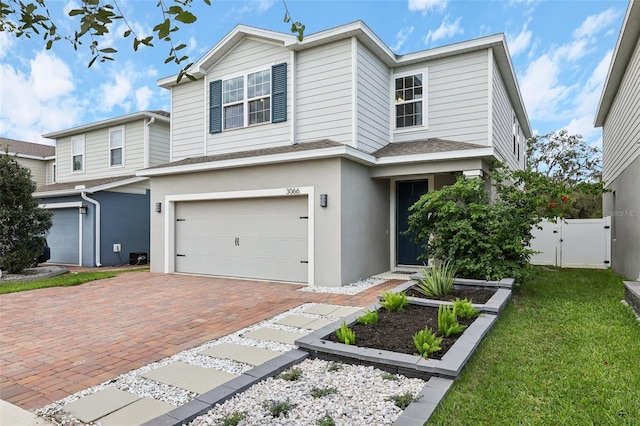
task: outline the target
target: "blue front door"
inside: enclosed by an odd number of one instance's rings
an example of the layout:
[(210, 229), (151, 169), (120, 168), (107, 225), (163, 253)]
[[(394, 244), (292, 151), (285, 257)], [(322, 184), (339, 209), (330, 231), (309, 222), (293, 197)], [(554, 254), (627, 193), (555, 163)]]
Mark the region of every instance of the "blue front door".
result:
[(412, 181), (400, 181), (396, 182), (396, 265), (421, 265), (425, 262), (417, 259), (423, 252), (423, 248), (414, 242), (414, 234), (406, 235), (404, 233), (408, 228), (409, 207), (415, 203), (418, 199), (428, 191), (428, 180), (414, 180)]

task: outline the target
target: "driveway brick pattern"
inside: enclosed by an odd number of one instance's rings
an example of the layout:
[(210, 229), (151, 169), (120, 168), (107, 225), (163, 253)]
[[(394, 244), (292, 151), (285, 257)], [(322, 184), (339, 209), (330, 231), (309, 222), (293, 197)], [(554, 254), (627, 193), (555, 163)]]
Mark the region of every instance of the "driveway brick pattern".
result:
[(310, 302), (357, 306), (366, 306), (375, 302), (378, 294), (401, 284), (400, 280), (391, 280), (355, 295), (298, 292), (299, 285), (210, 277), (160, 274), (143, 271), (126, 273), (114, 278), (88, 283), (75, 287), (60, 287), (0, 295), (0, 398), (29, 410), (39, 408), (84, 389), (114, 378), (119, 375), (267, 319), (303, 303)]

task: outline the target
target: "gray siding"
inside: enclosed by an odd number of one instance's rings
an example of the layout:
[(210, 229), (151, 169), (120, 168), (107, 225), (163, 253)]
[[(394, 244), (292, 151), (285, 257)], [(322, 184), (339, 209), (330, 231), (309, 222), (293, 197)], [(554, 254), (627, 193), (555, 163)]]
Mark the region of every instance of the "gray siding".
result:
[[(142, 119), (120, 126), (116, 126), (94, 130), (84, 133), (85, 143), (85, 168), (83, 172), (72, 173), (72, 162), (71, 137), (60, 138), (56, 142), (56, 150), (58, 182), (64, 182), (94, 179), (122, 175), (131, 175), (144, 167), (144, 129), (145, 123)], [(109, 156), (109, 129), (124, 127), (124, 166), (110, 167)]]
[(296, 122), (296, 141), (299, 142), (329, 139), (353, 146), (352, 135), (352, 91), (353, 87), (352, 74), (353, 64), (351, 40), (344, 40), (297, 53)]
[[(488, 145), (488, 118), (489, 114), (488, 99), (489, 88), (488, 73), (488, 57), (486, 49), (481, 51), (435, 60), (420, 66), (413, 65), (394, 69), (394, 74), (425, 71), (428, 75), (427, 82), (427, 109), (425, 125), (414, 129), (404, 129), (393, 131), (393, 141), (398, 142), (429, 138), (438, 138), (484, 145)], [(395, 117), (392, 126), (395, 126)], [(395, 109), (392, 114), (395, 116)]]
[(391, 105), (389, 101), (389, 91), (390, 71), (388, 67), (365, 47), (358, 42), (357, 75), (357, 148), (367, 152), (374, 152), (389, 143), (389, 136)]
[(157, 121), (149, 126), (149, 166), (152, 166), (166, 163), (170, 161), (170, 136), (169, 138), (170, 127), (168, 123), (160, 122)]
[[(214, 134), (207, 134), (207, 150), (206, 155), (211, 155), (286, 145), (291, 143), (291, 116), (290, 112), (291, 76), (291, 64), (288, 64), (287, 80), (288, 80), (287, 100), (288, 112), (288, 121), (280, 123), (267, 123), (229, 130)], [(273, 65), (278, 63), (289, 62), (291, 53), (287, 49), (273, 44), (249, 38), (245, 38), (228, 54), (208, 71), (208, 81), (237, 77), (252, 72), (269, 69)], [(204, 88), (208, 100), (208, 87)], [(208, 104), (206, 119), (208, 130)], [(204, 109), (198, 117), (203, 117)]]
[(492, 104), (492, 137), (495, 148), (510, 168), (523, 168), (523, 164), (525, 155), (524, 147), (520, 145), (520, 164), (517, 160), (517, 151), (514, 155), (513, 144), (513, 118), (514, 112), (501, 76), (495, 61), (492, 63), (492, 87), (493, 91)]
[(176, 161), (190, 157), (204, 156), (205, 107), (205, 99), (206, 93), (204, 87), (204, 80), (190, 81), (184, 78), (185, 82), (171, 88), (172, 109), (171, 114), (171, 161)]
[(49, 174), (46, 169), (48, 162), (43, 160), (29, 159), (28, 158), (14, 157), (15, 160), (22, 166), (26, 168), (30, 169), (31, 175), (31, 179), (35, 182), (37, 186), (46, 185), (47, 183), (47, 175)]
[(627, 69), (603, 127), (603, 180), (608, 183), (616, 179), (624, 170), (630, 164), (640, 156), (640, 107), (640, 43), (637, 43)]

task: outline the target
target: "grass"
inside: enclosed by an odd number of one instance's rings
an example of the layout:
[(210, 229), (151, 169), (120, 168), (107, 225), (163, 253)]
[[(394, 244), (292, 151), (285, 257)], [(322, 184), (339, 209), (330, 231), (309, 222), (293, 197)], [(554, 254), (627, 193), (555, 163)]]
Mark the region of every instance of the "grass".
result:
[(9, 293), (33, 290), (52, 287), (75, 286), (89, 282), (108, 278), (112, 278), (122, 273), (144, 270), (149, 268), (133, 268), (131, 269), (88, 272), (69, 273), (49, 278), (30, 281), (12, 282), (8, 282), (0, 284), (0, 294), (5, 294)]
[(496, 325), (483, 342), (461, 376), (429, 421), (428, 425), (544, 425), (548, 424), (565, 425), (640, 425), (640, 367), (640, 323), (627, 307), (620, 303), (624, 296), (622, 279), (609, 270), (546, 270), (539, 271), (533, 282), (518, 289)]

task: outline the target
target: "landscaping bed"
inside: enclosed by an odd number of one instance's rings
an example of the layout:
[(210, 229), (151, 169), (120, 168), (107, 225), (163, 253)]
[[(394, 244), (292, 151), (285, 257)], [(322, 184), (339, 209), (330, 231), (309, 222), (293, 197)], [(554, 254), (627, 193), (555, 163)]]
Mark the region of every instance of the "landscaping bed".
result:
[[(413, 304), (409, 304), (401, 311), (394, 312), (383, 309), (378, 310), (379, 323), (367, 325), (357, 323), (350, 326), (356, 335), (356, 346), (361, 347), (378, 349), (412, 355), (418, 353), (412, 338), (415, 334), (426, 327), (434, 330), (438, 330), (438, 309), (434, 307), (422, 306)], [(430, 354), (429, 358), (440, 359), (451, 348), (461, 335), (459, 334), (443, 338), (439, 351)], [(325, 336), (324, 340), (340, 343), (335, 333)], [(474, 320), (459, 319), (459, 323), (466, 326), (472, 324)]]

